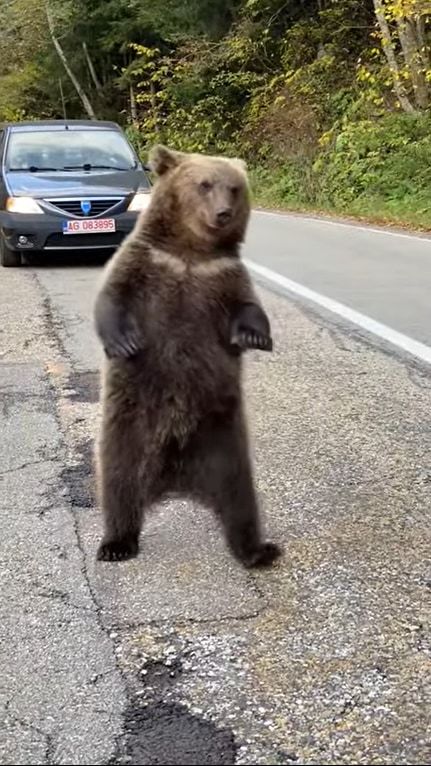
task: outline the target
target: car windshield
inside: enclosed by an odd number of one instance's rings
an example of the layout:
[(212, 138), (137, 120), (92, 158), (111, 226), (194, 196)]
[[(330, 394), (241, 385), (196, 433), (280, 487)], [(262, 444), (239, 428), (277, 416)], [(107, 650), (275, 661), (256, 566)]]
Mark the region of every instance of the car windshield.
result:
[(84, 169), (130, 170), (136, 167), (136, 162), (128, 143), (122, 134), (118, 131), (106, 129), (95, 129), (87, 130), (76, 130), (17, 132), (12, 132), (9, 139), (6, 160), (6, 168), (11, 171), (30, 170), (34, 172), (46, 170), (54, 171)]

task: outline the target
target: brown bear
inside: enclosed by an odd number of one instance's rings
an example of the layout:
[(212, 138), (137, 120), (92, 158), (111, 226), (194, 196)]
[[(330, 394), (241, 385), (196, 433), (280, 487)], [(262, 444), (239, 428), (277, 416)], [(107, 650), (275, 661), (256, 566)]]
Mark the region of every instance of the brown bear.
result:
[(247, 349), (272, 350), (269, 321), (254, 293), (249, 276), (238, 255), (250, 214), (249, 194), (246, 167), (240, 160), (181, 153), (158, 145), (149, 158), (156, 177), (149, 207), (140, 215), (136, 225), (107, 266), (95, 306), (95, 327), (105, 351), (102, 393), (103, 414), (97, 457), (105, 532), (97, 554), (100, 560), (111, 561), (136, 556), (145, 511), (166, 494), (181, 493), (211, 508), (221, 520), (230, 549), (245, 566), (269, 566), (282, 552), (276, 544), (263, 541), (249, 455), (247, 432), (243, 412), (241, 382), (241, 354)]

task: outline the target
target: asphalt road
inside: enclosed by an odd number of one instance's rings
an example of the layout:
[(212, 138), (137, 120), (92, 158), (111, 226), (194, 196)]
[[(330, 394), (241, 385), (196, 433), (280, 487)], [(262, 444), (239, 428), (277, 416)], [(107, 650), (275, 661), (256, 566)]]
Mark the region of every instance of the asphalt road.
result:
[[(259, 288), (274, 329), (275, 353), (248, 356), (246, 386), (257, 482), (268, 528), (285, 546), (286, 556), (275, 570), (248, 575), (229, 557), (212, 517), (186, 503), (166, 503), (147, 521), (139, 559), (116, 565), (96, 563), (95, 553), (100, 531), (100, 516), (94, 505), (91, 456), (98, 415), (98, 370), (101, 355), (91, 325), (92, 304), (101, 266), (51, 262), (0, 273), (0, 510), (3, 518), (0, 545), (0, 764), (334, 764), (371, 763), (426, 764), (430, 763), (429, 715), (431, 695), (430, 425), (431, 381), (428, 368), (353, 331), (350, 325), (301, 303)], [(281, 260), (283, 246), (268, 220), (254, 218), (247, 253), (283, 270), (293, 279), (304, 278), (321, 290), (325, 258), (339, 282), (325, 284), (340, 301), (341, 264), (329, 257), (337, 237), (339, 258), (344, 234), (328, 225), (307, 230), (309, 223), (276, 222), (286, 242), (286, 262)], [(311, 261), (300, 273), (299, 240), (304, 255), (320, 242), (321, 276), (315, 276)], [(370, 233), (366, 263), (382, 247), (383, 235)], [(404, 243), (409, 264), (426, 245)], [(348, 274), (355, 260), (347, 236), (344, 245)], [(420, 297), (410, 307), (420, 317)], [(390, 303), (390, 286), (386, 289), (385, 305)]]
[(252, 218), (246, 249), (247, 257), (321, 294), (368, 316), (418, 341), (431, 345), (431, 238), (387, 229), (376, 229), (327, 219), (257, 212)]

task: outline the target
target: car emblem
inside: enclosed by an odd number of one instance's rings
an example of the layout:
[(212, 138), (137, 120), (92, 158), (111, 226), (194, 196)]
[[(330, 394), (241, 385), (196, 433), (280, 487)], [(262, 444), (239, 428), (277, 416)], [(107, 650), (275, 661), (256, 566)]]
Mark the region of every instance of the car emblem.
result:
[(80, 204), (82, 212), (85, 214), (83, 215), (87, 215), (90, 213), (92, 206), (90, 201), (88, 200), (82, 200)]

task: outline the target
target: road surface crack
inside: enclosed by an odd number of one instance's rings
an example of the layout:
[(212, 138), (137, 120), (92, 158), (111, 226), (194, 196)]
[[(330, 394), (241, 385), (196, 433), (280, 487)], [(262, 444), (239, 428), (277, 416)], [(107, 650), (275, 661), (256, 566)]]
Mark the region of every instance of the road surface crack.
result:
[(56, 459), (52, 459), (42, 458), (44, 459), (33, 461), (28, 461), (23, 463), (18, 466), (4, 470), (0, 470), (0, 478), (5, 475), (12, 474), (28, 468), (33, 467), (39, 465), (44, 465), (52, 463), (56, 463), (59, 461)]
[(35, 734), (45, 742), (45, 760), (48, 765), (54, 763), (54, 739), (52, 735), (46, 732), (38, 726), (23, 719), (12, 711), (11, 707), (13, 700), (8, 700), (5, 705), (5, 710), (7, 715), (13, 726), (19, 726)]
[(36, 280), (40, 290), (44, 296), (42, 300), (43, 315), (48, 337), (52, 344), (57, 350), (61, 357), (67, 360), (71, 366), (72, 364), (71, 358), (60, 335), (60, 328), (65, 332), (67, 331), (63, 326), (59, 317), (55, 317), (49, 295), (44, 287), (36, 275)]

